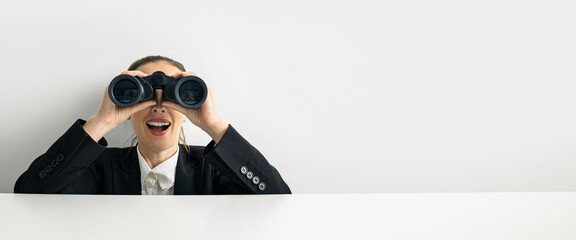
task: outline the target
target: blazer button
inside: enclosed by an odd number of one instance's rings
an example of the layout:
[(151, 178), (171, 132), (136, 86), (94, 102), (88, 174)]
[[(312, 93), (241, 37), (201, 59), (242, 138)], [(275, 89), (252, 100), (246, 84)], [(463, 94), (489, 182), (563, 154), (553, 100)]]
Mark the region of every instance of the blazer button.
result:
[(258, 187), (260, 191), (264, 191), (266, 188), (266, 184), (263, 182), (261, 182), (258, 186)]
[(39, 176), (41, 179), (45, 178), (47, 174), (43, 169), (41, 172), (40, 170)]
[(249, 169), (245, 166), (243, 166), (240, 168), (240, 172), (245, 175), (246, 173), (247, 175), (248, 170)]
[(254, 173), (250, 171), (249, 170), (246, 174), (247, 179), (251, 180), (254, 176)]
[(56, 167), (58, 165), (58, 161), (59, 160), (55, 159), (51, 162), (51, 166), (54, 167)]
[(252, 180), (253, 184), (259, 184), (260, 182), (260, 178), (258, 176), (254, 176)]
[(64, 155), (61, 153), (57, 155), (57, 159), (58, 161), (62, 161), (64, 159)]
[(51, 165), (47, 165), (45, 168), (45, 172), (48, 173), (52, 171), (52, 166)]

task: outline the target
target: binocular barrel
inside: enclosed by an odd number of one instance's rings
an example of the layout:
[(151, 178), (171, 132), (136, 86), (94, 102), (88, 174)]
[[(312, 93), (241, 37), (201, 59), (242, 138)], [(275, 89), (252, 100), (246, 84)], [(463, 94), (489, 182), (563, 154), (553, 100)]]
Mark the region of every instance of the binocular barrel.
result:
[(155, 89), (163, 89), (162, 97), (164, 101), (170, 101), (175, 102), (188, 109), (199, 108), (205, 102), (208, 93), (206, 84), (201, 78), (194, 76), (188, 76), (175, 79), (166, 75), (162, 72), (158, 71), (149, 76), (143, 77), (134, 76), (123, 74), (116, 77), (111, 81), (108, 91), (109, 96), (113, 103), (120, 107), (130, 107), (135, 105), (140, 102), (154, 99)]

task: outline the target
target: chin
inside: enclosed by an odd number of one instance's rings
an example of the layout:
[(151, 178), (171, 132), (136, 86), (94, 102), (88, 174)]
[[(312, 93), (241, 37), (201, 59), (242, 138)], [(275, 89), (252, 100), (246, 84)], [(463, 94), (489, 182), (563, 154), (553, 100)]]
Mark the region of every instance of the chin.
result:
[(150, 151), (158, 152), (170, 149), (178, 146), (180, 136), (180, 132), (179, 125), (173, 125), (170, 121), (162, 119), (155, 119), (143, 122), (143, 124), (135, 127), (135, 131), (140, 145)]
[(138, 138), (139, 144), (140, 144), (152, 151), (161, 151), (169, 149), (175, 146), (178, 146), (178, 139), (174, 139), (166, 135), (168, 135), (169, 134), (162, 136), (146, 136), (142, 139)]
[(178, 145), (178, 143), (175, 144), (171, 143), (161, 143), (155, 142), (151, 143), (140, 143), (151, 151), (158, 152), (166, 150)]

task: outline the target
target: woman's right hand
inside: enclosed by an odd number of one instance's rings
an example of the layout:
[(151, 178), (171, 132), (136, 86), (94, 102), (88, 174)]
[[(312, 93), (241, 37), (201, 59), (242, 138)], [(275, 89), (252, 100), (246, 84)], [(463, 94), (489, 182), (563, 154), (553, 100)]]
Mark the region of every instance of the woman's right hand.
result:
[[(131, 115), (146, 108), (156, 104), (154, 100), (145, 101), (128, 108), (120, 108), (111, 101), (108, 92), (108, 86), (105, 91), (104, 97), (101, 105), (99, 111), (86, 122), (83, 127), (86, 132), (91, 136), (94, 141), (98, 142), (103, 136), (123, 122), (129, 119)], [(140, 71), (125, 71), (120, 74), (126, 74), (134, 76), (144, 77), (148, 75)]]

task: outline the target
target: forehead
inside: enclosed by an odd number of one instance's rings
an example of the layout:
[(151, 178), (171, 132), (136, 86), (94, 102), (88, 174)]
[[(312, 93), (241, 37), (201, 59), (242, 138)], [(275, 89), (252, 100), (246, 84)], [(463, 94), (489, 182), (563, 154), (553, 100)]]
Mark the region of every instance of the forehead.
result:
[(165, 73), (165, 74), (169, 76), (176, 73), (181, 72), (177, 67), (167, 62), (163, 61), (155, 61), (157, 62), (153, 62), (147, 63), (137, 68), (137, 70), (141, 71), (149, 75), (157, 71), (161, 71)]

